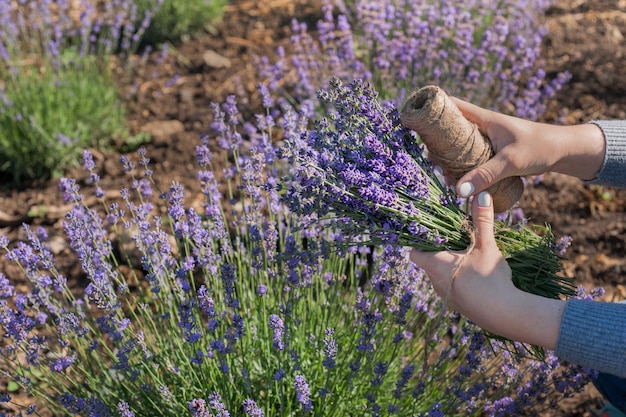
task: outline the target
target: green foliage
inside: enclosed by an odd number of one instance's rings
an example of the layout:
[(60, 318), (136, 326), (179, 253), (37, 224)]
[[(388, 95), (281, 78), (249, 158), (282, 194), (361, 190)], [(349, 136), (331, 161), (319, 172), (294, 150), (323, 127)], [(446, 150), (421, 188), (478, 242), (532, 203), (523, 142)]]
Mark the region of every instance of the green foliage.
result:
[(159, 0), (135, 0), (139, 11), (138, 15), (142, 16), (146, 11), (155, 10), (143, 38), (146, 44), (154, 45), (168, 41), (177, 42), (188, 36), (192, 36), (222, 17), (224, 7), (229, 0), (163, 0), (162, 5), (158, 6)]
[[(126, 138), (125, 112), (112, 71), (114, 65), (122, 71), (129, 71), (133, 64), (131, 59), (149, 22), (149, 15), (141, 15), (141, 26), (134, 26), (133, 19), (138, 16), (134, 5), (127, 0), (119, 2), (103, 2), (102, 7), (95, 7), (93, 0), (78, 0), (70, 2), (52, 2), (45, 0), (30, 0), (21, 2), (0, 2), (0, 175), (16, 184), (39, 178), (46, 178), (62, 173), (65, 168), (76, 161), (85, 147), (109, 145), (112, 139)], [(78, 17), (75, 11), (82, 11)]]
[(20, 68), (18, 75), (12, 76), (0, 70), (5, 83), (0, 109), (0, 172), (16, 183), (57, 174), (65, 167), (76, 162), (85, 147), (100, 146), (109, 138), (124, 133), (126, 121), (124, 107), (120, 101), (117, 88), (111, 77), (92, 56), (78, 61), (65, 62), (55, 70), (51, 62), (44, 62), (42, 67)]

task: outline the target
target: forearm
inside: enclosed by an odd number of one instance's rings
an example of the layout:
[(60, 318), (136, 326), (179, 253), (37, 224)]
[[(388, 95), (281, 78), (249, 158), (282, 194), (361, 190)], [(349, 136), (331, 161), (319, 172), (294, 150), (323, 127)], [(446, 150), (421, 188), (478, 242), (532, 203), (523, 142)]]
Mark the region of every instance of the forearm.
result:
[(493, 302), (493, 306), (487, 306), (483, 303), (470, 305), (482, 311), (466, 311), (467, 316), (480, 327), (490, 332), (506, 338), (554, 350), (557, 344), (562, 315), (565, 307), (565, 301), (537, 296), (517, 289), (508, 296), (494, 299), (485, 297), (485, 302)]
[(561, 173), (579, 178), (585, 180), (595, 180), (603, 165), (605, 159), (606, 149), (606, 143), (602, 129), (597, 124), (581, 124), (583, 125), (563, 126), (552, 126), (541, 134), (545, 135), (548, 141), (553, 141), (553, 145), (559, 158), (551, 170), (555, 172)]
[(543, 298), (519, 290), (508, 297), (501, 297), (489, 306), (476, 306), (483, 312), (471, 311), (466, 312), (473, 321), (482, 328), (495, 334), (514, 340), (531, 344), (555, 351), (561, 359), (582, 366), (626, 378), (626, 303), (611, 303), (574, 299), (566, 301)]

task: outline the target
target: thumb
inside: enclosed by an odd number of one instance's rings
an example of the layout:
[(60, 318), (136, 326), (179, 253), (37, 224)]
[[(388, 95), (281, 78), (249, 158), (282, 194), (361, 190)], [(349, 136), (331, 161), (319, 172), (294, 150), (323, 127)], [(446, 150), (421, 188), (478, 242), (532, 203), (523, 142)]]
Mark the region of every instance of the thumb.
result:
[(475, 240), (474, 247), (479, 250), (487, 248), (491, 246), (497, 246), (494, 234), (494, 212), (492, 198), (491, 194), (485, 191), (483, 191), (474, 198), (472, 204), (472, 221), (475, 232)]
[(510, 171), (511, 167), (501, 155), (497, 154), (496, 155), (478, 167), (464, 174), (456, 183), (456, 189), (458, 194), (462, 197), (467, 197), (480, 193), (499, 181), (513, 175)]

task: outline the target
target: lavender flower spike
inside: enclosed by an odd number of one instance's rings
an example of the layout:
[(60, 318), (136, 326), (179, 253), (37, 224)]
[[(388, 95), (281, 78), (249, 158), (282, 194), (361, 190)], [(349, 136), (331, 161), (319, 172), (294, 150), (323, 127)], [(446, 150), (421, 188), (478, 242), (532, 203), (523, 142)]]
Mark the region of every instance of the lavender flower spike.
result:
[(243, 406), (245, 413), (251, 417), (264, 417), (264, 414), (261, 408), (259, 408), (257, 404), (254, 400), (251, 399), (247, 399), (243, 401)]
[(304, 376), (300, 375), (296, 375), (294, 381), (294, 387), (296, 391), (296, 396), (297, 400), (301, 403), (304, 410), (308, 411), (312, 409), (312, 403), (310, 397), (310, 390), (306, 380)]
[(273, 341), (272, 343), (273, 347), (279, 350), (284, 350), (285, 346), (283, 338), (284, 330), (284, 322), (279, 316), (272, 314), (270, 317), (269, 327), (273, 330)]

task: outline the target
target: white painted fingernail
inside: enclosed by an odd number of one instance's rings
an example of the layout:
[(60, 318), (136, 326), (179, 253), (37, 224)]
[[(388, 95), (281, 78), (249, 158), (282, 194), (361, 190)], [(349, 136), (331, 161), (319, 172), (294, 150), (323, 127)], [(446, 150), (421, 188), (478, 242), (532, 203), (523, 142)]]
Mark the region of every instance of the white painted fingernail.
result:
[(479, 193), (477, 197), (478, 199), (478, 205), (482, 207), (489, 207), (491, 204), (491, 196), (488, 192), (484, 191), (480, 193)]
[(465, 182), (461, 184), (460, 184), (458, 188), (458, 192), (461, 197), (467, 197), (473, 193), (475, 189), (472, 183), (470, 182)]

